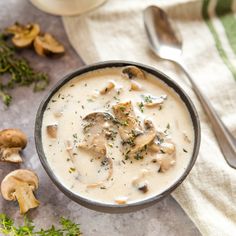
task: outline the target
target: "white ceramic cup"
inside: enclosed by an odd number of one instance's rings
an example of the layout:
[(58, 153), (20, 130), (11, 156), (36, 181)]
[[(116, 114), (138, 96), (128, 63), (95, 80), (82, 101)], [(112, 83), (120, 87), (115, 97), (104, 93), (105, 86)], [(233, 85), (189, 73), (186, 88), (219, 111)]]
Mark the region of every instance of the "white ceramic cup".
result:
[(68, 16), (80, 14), (93, 9), (97, 7), (106, 1), (107, 0), (30, 0), (34, 6), (45, 12), (56, 15)]

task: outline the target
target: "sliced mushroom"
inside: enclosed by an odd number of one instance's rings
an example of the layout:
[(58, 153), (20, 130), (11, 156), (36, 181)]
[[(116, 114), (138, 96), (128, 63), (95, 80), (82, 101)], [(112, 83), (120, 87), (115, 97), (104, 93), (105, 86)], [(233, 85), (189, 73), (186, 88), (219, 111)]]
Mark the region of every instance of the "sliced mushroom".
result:
[(148, 149), (152, 151), (153, 152), (160, 152), (160, 144), (154, 141), (148, 146)]
[(175, 145), (173, 143), (169, 142), (163, 142), (165, 143), (161, 143), (160, 148), (161, 152), (169, 154), (171, 154), (175, 152)]
[(15, 24), (9, 27), (8, 27), (5, 29), (6, 33), (12, 34), (15, 35), (13, 34), (18, 34), (22, 32), (26, 27), (22, 25), (17, 22)]
[(62, 117), (64, 110), (63, 108), (59, 108), (61, 109), (56, 109), (53, 113), (53, 114), (55, 118), (59, 118)]
[(141, 192), (146, 193), (148, 190), (148, 181), (144, 178), (146, 178), (146, 176), (150, 174), (150, 171), (146, 169), (143, 169), (139, 175), (139, 176), (135, 178), (132, 182), (132, 185), (140, 191), (143, 191)]
[(138, 187), (138, 190), (143, 192), (144, 193), (148, 192), (148, 183), (147, 182), (143, 182), (145, 183), (141, 183)]
[(171, 154), (175, 152), (175, 145), (170, 141), (164, 140), (161, 142), (160, 142), (156, 140), (154, 140), (148, 147), (148, 149), (152, 151), (152, 152), (163, 153)]
[(135, 66), (127, 66), (122, 70), (122, 74), (129, 79), (133, 79), (137, 78), (141, 79), (145, 79), (145, 75), (143, 71), (139, 68)]
[(34, 43), (34, 47), (37, 54), (41, 56), (62, 55), (65, 51), (64, 46), (55, 39), (51, 34), (47, 33), (45, 35), (41, 36), (40, 35), (35, 38)]
[(156, 136), (156, 132), (155, 128), (153, 124), (150, 120), (145, 120), (144, 123), (145, 127), (145, 131), (141, 134), (135, 138), (134, 142), (134, 146), (129, 150), (131, 150), (129, 154), (132, 155), (140, 151), (152, 142)]
[(157, 154), (156, 160), (157, 162), (160, 166), (160, 171), (163, 172), (167, 171), (168, 170), (173, 166), (174, 166), (176, 161), (176, 157), (175, 152), (174, 153), (170, 155), (171, 154)]
[(13, 44), (18, 47), (21, 48), (27, 47), (31, 45), (34, 40), (40, 32), (40, 26), (37, 24), (28, 24), (25, 26), (16, 23), (12, 26), (7, 28), (5, 31), (14, 35), (12, 39)]
[(49, 136), (50, 137), (54, 139), (58, 138), (57, 137), (58, 125), (56, 124), (52, 124), (54, 125), (47, 125), (46, 127), (47, 133)]
[(111, 131), (113, 130), (114, 118), (110, 113), (104, 112), (93, 112), (95, 113), (91, 113), (84, 117), (85, 122), (86, 120), (86, 124), (84, 127), (84, 135), (85, 137), (83, 143), (79, 144), (79, 147), (82, 148), (93, 151), (98, 154), (98, 158), (100, 158), (106, 156), (106, 148), (108, 137)]
[(29, 170), (23, 169), (19, 170), (16, 170), (12, 172), (9, 173), (3, 180), (1, 184), (1, 189), (2, 195), (6, 200), (13, 201), (18, 201), (20, 209), (20, 213), (22, 214), (26, 213), (29, 209), (33, 208), (38, 207), (40, 203), (39, 202), (35, 197), (33, 193), (38, 187), (38, 183), (39, 183), (37, 175), (33, 172)]
[(119, 103), (115, 105), (112, 107), (113, 109), (114, 114), (118, 122), (119, 128), (118, 127), (120, 135), (123, 141), (127, 141), (134, 136), (134, 133), (137, 134), (141, 132), (142, 132), (142, 128), (140, 124), (135, 115), (131, 101), (127, 102), (121, 103)]
[(151, 98), (146, 100), (145, 102), (144, 100), (144, 104), (146, 107), (150, 107), (161, 106), (167, 98), (167, 95), (162, 95), (158, 97), (151, 97)]
[(105, 86), (104, 88), (100, 90), (100, 94), (104, 95), (105, 94), (109, 92), (114, 88), (115, 88), (115, 83), (113, 81), (109, 81)]
[(115, 200), (116, 203), (121, 205), (122, 204), (126, 204), (128, 200), (128, 197), (126, 196), (119, 196), (121, 197), (117, 197)]
[(16, 163), (22, 162), (22, 159), (19, 153), (22, 149), (24, 149), (27, 143), (27, 138), (26, 136), (21, 130), (17, 129), (7, 129), (0, 131), (0, 161), (5, 161), (9, 162)]
[(142, 89), (141, 83), (140, 85), (137, 81), (132, 80), (130, 86), (130, 90), (137, 91), (143, 90)]
[(119, 103), (113, 106), (113, 110), (116, 118), (119, 122), (119, 132), (124, 144), (126, 148), (125, 152), (126, 158), (137, 156), (136, 160), (137, 159), (141, 159), (136, 155), (139, 154), (146, 149), (148, 144), (152, 142), (156, 135), (156, 131), (151, 121), (149, 120), (144, 121), (144, 131), (142, 128), (134, 113), (133, 107), (131, 101), (124, 103)]

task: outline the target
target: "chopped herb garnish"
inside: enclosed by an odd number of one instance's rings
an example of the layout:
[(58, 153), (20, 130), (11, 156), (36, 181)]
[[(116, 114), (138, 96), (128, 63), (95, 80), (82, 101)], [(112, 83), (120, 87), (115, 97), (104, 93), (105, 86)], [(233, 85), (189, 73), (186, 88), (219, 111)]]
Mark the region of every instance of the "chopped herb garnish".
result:
[(126, 109), (126, 107), (124, 106), (120, 106), (119, 108), (123, 113)]
[(109, 143), (108, 142), (108, 146), (112, 148), (113, 148), (113, 144)]
[(166, 127), (168, 129), (170, 129), (170, 124), (168, 123)]
[(120, 101), (120, 99), (115, 96), (113, 98), (118, 101)]
[(75, 172), (77, 170), (75, 168), (71, 167), (69, 169), (69, 173)]
[(90, 102), (94, 102), (94, 100), (90, 98), (88, 98), (87, 101)]
[(143, 159), (143, 154), (142, 156), (141, 152), (140, 152), (136, 153), (137, 154), (133, 157), (137, 160), (139, 160)]
[(142, 113), (144, 112), (144, 106), (143, 102), (140, 102), (138, 105), (139, 108)]
[(78, 138), (77, 133), (74, 133), (73, 136), (73, 138), (77, 139)]
[(146, 104), (147, 103), (152, 103), (153, 102), (153, 98), (149, 95), (145, 96), (146, 95), (141, 95), (143, 98)]
[(187, 150), (183, 148), (183, 150), (186, 154), (187, 153), (189, 152)]

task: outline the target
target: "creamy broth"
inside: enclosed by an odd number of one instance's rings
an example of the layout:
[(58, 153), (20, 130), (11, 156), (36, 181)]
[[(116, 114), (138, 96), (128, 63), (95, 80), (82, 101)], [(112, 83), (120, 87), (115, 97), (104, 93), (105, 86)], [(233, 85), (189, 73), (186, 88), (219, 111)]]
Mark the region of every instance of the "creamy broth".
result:
[[(123, 204), (145, 199), (161, 193), (173, 184), (181, 176), (188, 165), (193, 152), (194, 138), (193, 125), (187, 108), (175, 91), (152, 75), (145, 73), (145, 78), (139, 76), (132, 78), (129, 73), (122, 73), (124, 68), (108, 68), (86, 73), (73, 79), (60, 88), (53, 96), (48, 104), (43, 116), (42, 133), (43, 148), (48, 162), (53, 172), (64, 186), (76, 194), (98, 202)], [(134, 120), (131, 136), (126, 139), (122, 133), (127, 131), (131, 123), (122, 120), (116, 112), (120, 112)], [(93, 120), (87, 117), (89, 113), (94, 113)], [(112, 118), (97, 115), (106, 114), (107, 111)], [(100, 142), (105, 148), (98, 150)], [(127, 111), (128, 104), (133, 111)], [(138, 146), (138, 138), (143, 146)], [(94, 146), (94, 136), (97, 142)], [(153, 137), (153, 129), (156, 133)], [(144, 120), (149, 121), (144, 124)]]

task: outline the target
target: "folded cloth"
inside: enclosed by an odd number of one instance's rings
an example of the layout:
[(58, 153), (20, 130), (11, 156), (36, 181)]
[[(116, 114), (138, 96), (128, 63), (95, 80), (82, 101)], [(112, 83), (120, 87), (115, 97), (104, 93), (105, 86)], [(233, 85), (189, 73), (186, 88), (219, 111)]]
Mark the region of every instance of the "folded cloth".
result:
[(140, 62), (157, 68), (165, 73), (182, 86), (192, 99), (200, 115), (202, 131), (202, 139), (200, 151), (196, 164), (187, 178), (175, 191), (172, 195), (182, 207), (199, 229), (203, 235), (236, 235), (236, 170), (228, 166), (220, 150), (207, 118), (189, 84), (185, 79), (183, 72), (170, 62), (160, 60), (150, 51), (143, 23), (142, 12), (144, 8), (152, 4), (163, 7), (174, 20), (181, 33), (184, 40), (183, 51), (183, 58), (192, 75), (230, 130), (236, 134), (236, 16), (233, 12), (236, 8), (236, 1), (230, 0), (171, 0), (167, 1), (155, 0), (109, 0), (105, 5), (85, 15), (72, 17), (64, 17), (63, 22), (71, 44), (86, 63), (115, 59), (122, 59)]

